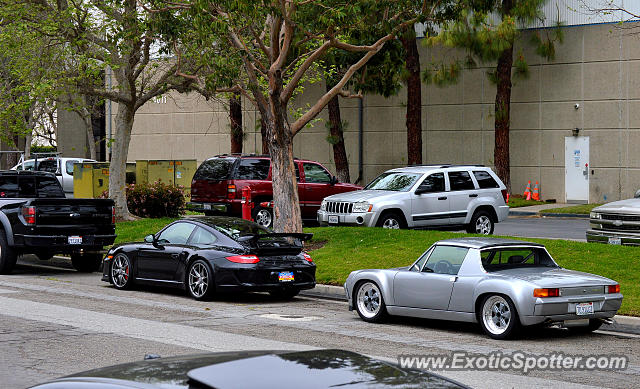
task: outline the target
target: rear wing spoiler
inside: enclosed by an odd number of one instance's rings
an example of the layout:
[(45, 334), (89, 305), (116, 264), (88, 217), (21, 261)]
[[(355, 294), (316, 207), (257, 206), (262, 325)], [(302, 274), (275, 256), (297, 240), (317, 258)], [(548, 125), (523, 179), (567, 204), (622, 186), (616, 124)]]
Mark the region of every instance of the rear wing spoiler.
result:
[(309, 240), (313, 237), (313, 233), (269, 233), (265, 234), (248, 234), (240, 236), (238, 239), (239, 242), (256, 241), (261, 238), (266, 238), (270, 237), (277, 238), (285, 238), (289, 237), (297, 239), (301, 241), (305, 241)]

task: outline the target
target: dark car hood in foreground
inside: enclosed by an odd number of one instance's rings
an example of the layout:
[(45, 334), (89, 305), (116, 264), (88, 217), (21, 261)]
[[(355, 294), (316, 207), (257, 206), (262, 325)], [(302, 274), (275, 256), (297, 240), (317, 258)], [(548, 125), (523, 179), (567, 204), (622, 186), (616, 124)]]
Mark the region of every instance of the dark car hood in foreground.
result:
[(460, 388), (464, 386), (425, 371), (402, 369), (393, 365), (358, 354), (340, 350), (314, 350), (299, 352), (263, 351), (217, 353), (148, 360), (103, 368), (77, 374), (54, 381), (44, 388), (62, 388), (74, 381), (86, 384), (87, 388), (125, 387), (138, 388), (156, 387), (165, 388), (215, 388), (219, 389), (238, 388), (326, 388)]

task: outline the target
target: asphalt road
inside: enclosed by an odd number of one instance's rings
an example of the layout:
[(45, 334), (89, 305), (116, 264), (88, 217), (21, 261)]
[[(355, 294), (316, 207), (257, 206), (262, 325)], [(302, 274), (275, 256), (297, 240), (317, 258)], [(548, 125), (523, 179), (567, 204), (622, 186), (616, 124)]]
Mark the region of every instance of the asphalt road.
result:
[(534, 371), (524, 375), (514, 371), (444, 371), (443, 374), (477, 388), (534, 388), (635, 387), (640, 381), (640, 336), (605, 333), (578, 336), (561, 329), (529, 330), (517, 341), (499, 341), (488, 339), (475, 325), (436, 321), (396, 318), (383, 325), (364, 323), (342, 302), (299, 297), (289, 302), (275, 300), (266, 294), (222, 296), (211, 302), (196, 302), (178, 291), (148, 288), (128, 291), (118, 291), (100, 280), (100, 274), (81, 274), (67, 268), (40, 266), (36, 259), (22, 260), (13, 275), (0, 276), (0, 386), (8, 388), (23, 387), (56, 377), (98, 367), (142, 359), (145, 354), (153, 353), (165, 356), (212, 351), (275, 349), (342, 348), (393, 361), (400, 355), (449, 355), (458, 351), (478, 354), (524, 352), (540, 355), (555, 352), (583, 355), (615, 354), (628, 356), (631, 366), (623, 371)]
[(585, 234), (589, 224), (588, 219), (570, 218), (546, 217), (542, 218), (538, 217), (517, 217), (511, 216), (504, 221), (495, 225), (494, 233), (500, 235), (531, 238), (542, 238), (565, 239), (581, 241), (586, 241)]

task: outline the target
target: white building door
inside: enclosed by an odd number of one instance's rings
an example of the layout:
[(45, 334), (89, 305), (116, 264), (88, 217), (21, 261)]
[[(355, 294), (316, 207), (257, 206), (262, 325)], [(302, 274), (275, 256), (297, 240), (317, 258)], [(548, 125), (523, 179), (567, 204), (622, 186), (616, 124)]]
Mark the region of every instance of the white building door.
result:
[(570, 137), (565, 137), (565, 181), (566, 203), (588, 203), (589, 199), (589, 136), (572, 136)]

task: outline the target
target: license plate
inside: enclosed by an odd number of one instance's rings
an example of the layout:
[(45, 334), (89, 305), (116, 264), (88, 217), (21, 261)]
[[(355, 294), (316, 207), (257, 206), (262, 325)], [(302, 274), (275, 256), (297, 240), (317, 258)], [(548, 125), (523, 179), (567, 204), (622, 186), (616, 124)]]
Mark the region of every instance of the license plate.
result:
[(69, 236), (68, 239), (68, 244), (75, 245), (82, 244), (82, 237), (80, 236)]
[(576, 304), (576, 313), (578, 316), (585, 315), (593, 314), (594, 313), (593, 302), (589, 302), (587, 303), (580, 303)]
[(337, 215), (330, 215), (328, 218), (328, 222), (331, 224), (337, 224), (339, 223), (339, 219)]
[(211, 210), (211, 204), (204, 204), (204, 209), (207, 210)]
[(608, 244), (617, 245), (621, 245), (621, 238), (614, 238), (610, 237), (609, 239), (608, 237)]
[(290, 282), (294, 281), (294, 276), (293, 272), (279, 272), (279, 281), (282, 282)]

